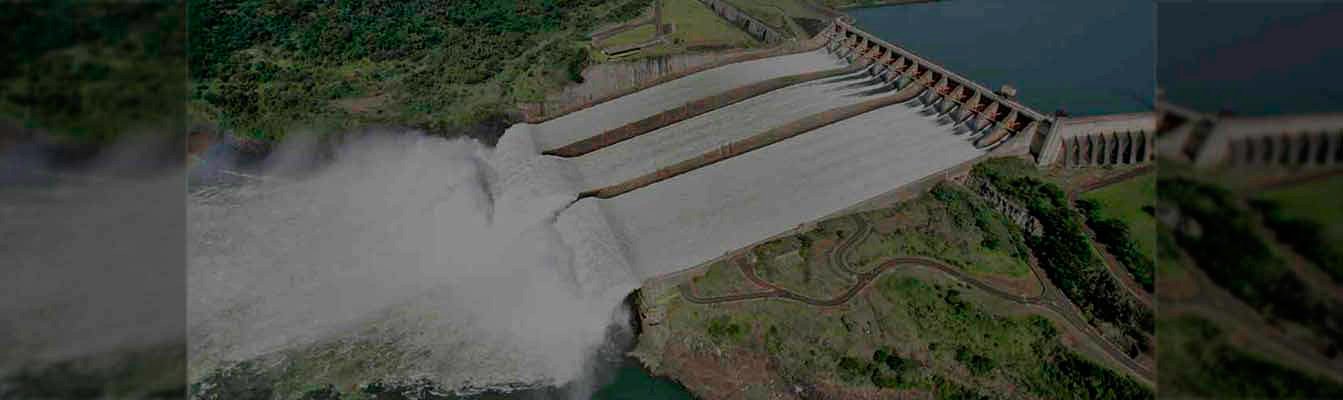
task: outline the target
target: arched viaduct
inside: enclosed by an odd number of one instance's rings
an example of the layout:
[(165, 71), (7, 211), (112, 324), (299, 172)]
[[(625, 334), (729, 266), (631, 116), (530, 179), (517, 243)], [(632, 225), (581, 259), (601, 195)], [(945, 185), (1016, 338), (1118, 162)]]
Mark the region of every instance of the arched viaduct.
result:
[(1176, 113), (1177, 108), (1165, 107), (1169, 115), (1176, 115), (1185, 122), (1172, 128), (1159, 140), (1162, 153), (1171, 152), (1167, 157), (1190, 160), (1198, 166), (1262, 167), (1273, 166), (1295, 168), (1317, 168), (1336, 167), (1343, 163), (1343, 114), (1336, 113), (1258, 116), (1223, 116), (1188, 112)]
[(1333, 166), (1343, 162), (1343, 115), (1307, 116), (1255, 118), (1224, 118), (1214, 132), (1226, 135), (1225, 145), (1227, 152), (1224, 158), (1228, 164), (1242, 166), (1273, 165), (1297, 167), (1320, 167)]
[(1151, 113), (1135, 113), (1078, 118), (1062, 118), (1057, 121), (1055, 132), (1051, 132), (1047, 147), (1041, 156), (1041, 164), (1060, 164), (1070, 167), (1141, 164), (1155, 160), (1155, 116)]

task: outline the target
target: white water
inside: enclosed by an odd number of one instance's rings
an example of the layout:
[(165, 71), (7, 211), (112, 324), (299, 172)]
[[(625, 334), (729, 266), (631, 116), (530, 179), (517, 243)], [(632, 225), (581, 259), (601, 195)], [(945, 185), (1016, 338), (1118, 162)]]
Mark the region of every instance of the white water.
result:
[[(562, 384), (584, 376), (584, 364), (602, 340), (624, 297), (637, 286), (623, 245), (597, 208), (569, 207), (578, 192), (564, 166), (552, 158), (539, 156), (526, 125), (511, 128), (494, 150), (474, 142), (404, 135), (367, 137), (345, 145), (331, 164), (313, 173), (296, 174), (282, 183), (260, 183), (193, 194), (189, 203), (189, 330), (193, 376), (221, 362), (242, 360), (327, 339), (359, 339), (393, 343), (404, 355), (392, 375), (426, 375), (447, 387), (481, 387), (508, 384)], [(306, 154), (302, 143), (274, 154)], [(275, 167), (267, 175), (284, 175), (286, 168)]]
[[(585, 377), (585, 364), (598, 348), (623, 298), (644, 279), (679, 271), (982, 155), (965, 137), (905, 104), (882, 108), (612, 199), (573, 201), (594, 177), (629, 174), (630, 160), (645, 159), (652, 165), (680, 160), (656, 156), (679, 153), (720, 139), (767, 126), (720, 116), (725, 112), (710, 113), (682, 124), (718, 121), (687, 131), (668, 130), (616, 144), (574, 160), (541, 155), (539, 146), (564, 142), (553, 126), (515, 125), (492, 150), (473, 141), (401, 136), (368, 138), (348, 144), (329, 167), (277, 184), (258, 184), (193, 196), (187, 210), (190, 228), (189, 311), (193, 374), (219, 362), (246, 359), (331, 338), (391, 342), (404, 354), (392, 376), (427, 375), (446, 387), (479, 387), (519, 383), (561, 385)], [(269, 174), (285, 174), (291, 161), (309, 154), (301, 143), (279, 151)], [(820, 89), (826, 97), (848, 105), (847, 91), (807, 84), (783, 90)], [(571, 120), (599, 121), (576, 113)], [(684, 103), (686, 97), (658, 100)]]

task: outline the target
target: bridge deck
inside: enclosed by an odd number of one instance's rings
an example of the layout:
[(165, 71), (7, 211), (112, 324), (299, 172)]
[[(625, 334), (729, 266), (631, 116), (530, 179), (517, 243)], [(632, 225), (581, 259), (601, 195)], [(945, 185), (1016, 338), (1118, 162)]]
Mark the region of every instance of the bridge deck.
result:
[(682, 105), (688, 102), (754, 83), (784, 76), (815, 72), (844, 66), (842, 62), (826, 54), (824, 49), (802, 53), (756, 60), (732, 64), (697, 73), (618, 98), (594, 107), (575, 112), (538, 125), (536, 140), (543, 150), (554, 149)]
[(870, 93), (882, 85), (874, 84), (866, 74), (856, 73), (845, 77), (825, 79), (791, 86), (686, 120), (571, 160), (585, 178), (584, 190), (614, 185), (690, 158), (696, 157), (719, 146), (751, 136), (809, 115), (891, 94), (886, 91)]
[(676, 272), (779, 233), (982, 155), (963, 135), (953, 135), (951, 129), (905, 105), (893, 105), (851, 118), (611, 199), (584, 199), (579, 202), (597, 202), (610, 213), (612, 222), (626, 238), (634, 270), (642, 278)]

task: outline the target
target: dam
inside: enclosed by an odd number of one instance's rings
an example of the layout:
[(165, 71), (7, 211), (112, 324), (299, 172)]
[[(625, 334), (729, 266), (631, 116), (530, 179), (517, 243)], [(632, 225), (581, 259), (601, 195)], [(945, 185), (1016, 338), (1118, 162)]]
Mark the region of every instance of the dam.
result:
[[(192, 369), (199, 370), (323, 341), (395, 338), (377, 353), (395, 355), (402, 374), (428, 374), (447, 387), (545, 386), (579, 379), (592, 349), (602, 345), (605, 327), (641, 282), (677, 275), (755, 243), (802, 229), (819, 220), (929, 187), (925, 184), (962, 174), (985, 157), (1024, 157), (1040, 164), (1141, 163), (1150, 157), (1149, 135), (1139, 127), (1151, 117), (1070, 120), (1041, 113), (1018, 100), (1012, 87), (990, 88), (927, 57), (876, 36), (839, 17), (820, 29), (815, 36), (681, 75), (661, 77), (633, 90), (510, 127), (492, 148), (471, 140), (407, 135), (350, 139), (320, 171), (303, 170), (234, 187), (206, 188), (194, 193), (187, 210), (192, 225), (188, 281)], [(1078, 159), (1078, 143), (1113, 143), (1123, 157)], [(995, 204), (1016, 223), (1035, 233), (1037, 224), (1017, 206), (1001, 200)]]
[(583, 257), (604, 266), (574, 266), (579, 269), (630, 271), (638, 279), (650, 279), (676, 273), (898, 189), (926, 177), (970, 165), (987, 155), (1036, 158), (1053, 119), (1014, 100), (1012, 89), (992, 90), (909, 51), (858, 29), (843, 19), (837, 19), (793, 54), (729, 64), (669, 81), (540, 123), (515, 125), (501, 138), (498, 150), (512, 160), (539, 157), (530, 173), (544, 173), (572, 188), (553, 187), (545, 192), (576, 193), (577, 201), (557, 214), (561, 225), (587, 221), (582, 234), (561, 231), (562, 236), (592, 235), (594, 228), (607, 244)]

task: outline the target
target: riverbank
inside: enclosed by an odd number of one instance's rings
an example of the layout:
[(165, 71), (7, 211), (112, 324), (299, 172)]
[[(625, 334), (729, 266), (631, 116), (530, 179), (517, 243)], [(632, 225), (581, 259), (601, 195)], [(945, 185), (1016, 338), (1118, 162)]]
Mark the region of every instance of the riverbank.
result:
[(891, 6), (906, 5), (937, 2), (942, 0), (887, 0), (865, 1), (859, 1), (861, 2), (842, 5), (834, 8), (837, 10), (844, 11), (867, 8), (874, 8)]

